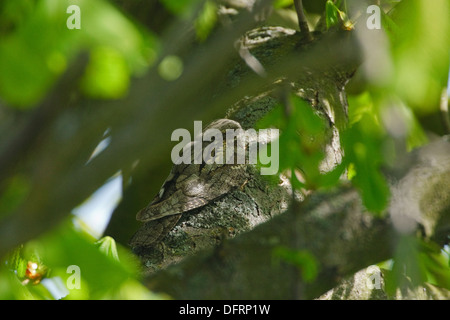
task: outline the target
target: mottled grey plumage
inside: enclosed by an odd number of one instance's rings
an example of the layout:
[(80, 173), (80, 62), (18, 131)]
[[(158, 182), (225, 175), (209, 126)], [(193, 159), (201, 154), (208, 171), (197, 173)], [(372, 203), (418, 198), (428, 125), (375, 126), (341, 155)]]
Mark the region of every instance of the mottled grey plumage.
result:
[[(203, 206), (216, 199), (245, 184), (247, 177), (245, 164), (236, 164), (238, 148), (235, 144), (233, 164), (227, 164), (225, 159), (224, 164), (210, 163), (204, 161), (200, 164), (193, 163), (194, 155), (193, 143), (192, 142), (183, 149), (191, 147), (192, 164), (180, 164), (174, 165), (169, 175), (160, 190), (151, 203), (137, 214), (136, 219), (145, 222), (163, 218), (168, 216), (179, 215), (187, 211)], [(227, 119), (216, 120), (203, 130), (218, 129), (222, 134), (224, 143), (214, 156), (221, 156), (226, 154), (226, 142), (225, 135), (226, 129), (242, 129), (239, 123), (235, 121)], [(202, 150), (212, 143), (207, 141), (202, 143)], [(170, 219), (172, 226), (175, 219)]]

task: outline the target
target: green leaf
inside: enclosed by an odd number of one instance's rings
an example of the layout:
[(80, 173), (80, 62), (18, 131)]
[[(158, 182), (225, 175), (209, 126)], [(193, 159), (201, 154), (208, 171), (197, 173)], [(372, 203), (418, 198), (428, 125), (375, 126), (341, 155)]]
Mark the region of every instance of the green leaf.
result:
[[(81, 13), (81, 29), (68, 30), (66, 23), (69, 16), (66, 12), (68, 5), (65, 1), (52, 0), (33, 1), (32, 10), (26, 6), (19, 11), (17, 18), (11, 19), (11, 9), (18, 0), (4, 0), (5, 11), (0, 11), (0, 21), (5, 21), (7, 33), (0, 43), (0, 96), (11, 106), (18, 108), (27, 108), (37, 105), (65, 69), (68, 63), (82, 50), (92, 50), (95, 58), (84, 86), (93, 87), (85, 90), (93, 97), (120, 98), (126, 91), (130, 73), (143, 73), (155, 59), (157, 54), (157, 42), (155, 37), (138, 28), (119, 11), (105, 0), (77, 0)], [(105, 53), (102, 48), (109, 48), (109, 53)], [(21, 0), (21, 4), (32, 2)], [(117, 54), (110, 54), (114, 49)], [(0, 22), (0, 33), (2, 27)]]
[(364, 204), (369, 211), (378, 214), (382, 214), (388, 203), (390, 193), (388, 185), (383, 175), (381, 174), (380, 169), (385, 160), (383, 151), (385, 144), (386, 135), (374, 117), (367, 114), (362, 116), (361, 120), (342, 133), (342, 142), (345, 154), (344, 161), (347, 164), (352, 164), (353, 174), (352, 181), (355, 186), (357, 186), (361, 194)]
[(273, 3), (273, 7), (276, 9), (286, 8), (287, 7), (292, 6), (293, 2), (293, 0), (274, 0)]
[[(136, 278), (139, 264), (135, 257), (126, 250), (117, 245), (112, 238), (106, 237), (95, 243), (94, 239), (86, 234), (75, 230), (71, 223), (66, 223), (46, 235), (24, 245), (23, 254), (27, 257), (38, 254), (35, 258), (44, 264), (51, 271), (50, 276), (60, 278), (62, 282), (67, 288), (69, 292), (65, 299), (96, 299), (113, 297), (119, 292), (121, 287), (127, 284), (131, 279)], [(74, 277), (79, 277), (80, 288), (70, 288), (69, 284), (73, 282)], [(41, 296), (45, 290), (36, 287), (32, 293), (37, 297)]]
[(343, 174), (344, 174), (346, 167), (345, 163), (340, 163), (342, 164), (337, 165), (333, 170), (320, 175), (318, 178), (320, 187), (324, 188), (328, 188), (332, 187), (336, 185)]
[(448, 266), (448, 259), (445, 254), (436, 243), (431, 242), (421, 241), (421, 249), (419, 254), (419, 258), (422, 259), (424, 265), (427, 273), (427, 282), (446, 289), (450, 290), (450, 269)]
[(186, 15), (186, 13), (191, 11), (192, 7), (197, 3), (200, 1), (198, 0), (161, 0), (161, 3), (169, 10), (173, 13), (181, 16)]
[(450, 45), (450, 18), (450, 2), (446, 0), (425, 1), (419, 0), (411, 0), (409, 1), (401, 1), (395, 8), (390, 16), (395, 22), (395, 27), (390, 29), (390, 42), (392, 58), (395, 65), (395, 74), (392, 78), (392, 83), (387, 84), (407, 105), (420, 114), (435, 112), (439, 112), (439, 104), (429, 101), (438, 101), (441, 91), (447, 85)]
[(433, 242), (425, 241), (413, 236), (405, 235), (400, 238), (395, 251), (394, 262), (391, 272), (389, 272), (386, 281), (386, 290), (388, 294), (393, 295), (397, 289), (414, 288), (427, 282), (443, 288), (450, 289), (450, 269), (447, 265), (447, 259), (441, 251), (439, 246)]
[(13, 211), (19, 206), (29, 193), (30, 189), (30, 183), (27, 177), (20, 175), (16, 175), (11, 178), (0, 196), (0, 218), (3, 218)]
[(329, 27), (336, 25), (339, 21), (339, 17), (338, 19), (339, 14), (339, 10), (331, 0), (328, 0), (326, 4), (326, 20), (327, 28), (331, 28)]
[(22, 256), (22, 248), (21, 246), (19, 247), (14, 249), (11, 253), (7, 258), (6, 262), (10, 270), (15, 271), (16, 274), (19, 279), (21, 279), (25, 277), (26, 270), (27, 266), (27, 260), (25, 260)]
[(87, 67), (86, 72), (81, 81), (81, 87), (84, 93), (89, 96), (94, 98), (111, 99), (115, 99), (123, 97), (127, 92), (129, 84), (129, 80), (130, 72), (124, 58), (120, 53), (120, 52), (110, 47), (98, 47), (92, 50), (89, 64)]
[(314, 111), (310, 104), (296, 95), (291, 95), (290, 99), (292, 104), (294, 108), (292, 114), (292, 118), (296, 125), (296, 128), (306, 133), (311, 136), (323, 136), (323, 132), (325, 128), (324, 122)]
[(297, 250), (291, 249), (283, 246), (279, 246), (274, 248), (272, 254), (277, 259), (293, 265), (298, 268), (301, 274), (303, 280), (308, 283), (313, 282), (317, 277), (319, 269), (319, 264), (317, 260), (309, 251), (303, 250)]
[(339, 9), (339, 3), (338, 5), (334, 4), (331, 0), (328, 0), (326, 4), (326, 20), (327, 28), (329, 28), (336, 25), (341, 24), (342, 28), (346, 29), (347, 30), (352, 30), (354, 26), (354, 25), (349, 19), (346, 13), (340, 10)]
[(201, 42), (205, 41), (215, 26), (217, 22), (218, 17), (217, 16), (217, 7), (215, 3), (211, 1), (206, 1), (198, 17), (195, 22), (195, 26), (197, 39)]
[(114, 260), (119, 261), (119, 257), (115, 240), (112, 237), (106, 236), (95, 242), (99, 246), (99, 250), (105, 254), (109, 257), (113, 258)]
[(371, 94), (369, 91), (365, 91), (360, 94), (356, 95), (348, 95), (348, 102), (349, 106), (348, 111), (349, 124), (352, 125), (360, 121), (362, 117), (366, 114), (373, 115), (375, 111), (374, 102)]
[(285, 108), (281, 105), (279, 105), (267, 115), (259, 121), (257, 127), (260, 128), (276, 127), (280, 129), (279, 150), (281, 155), (279, 168), (281, 173), (285, 170), (291, 171), (302, 172), (305, 183), (293, 180), (292, 183), (295, 186), (304, 186), (310, 189), (315, 189), (336, 182), (335, 175), (323, 176), (319, 169), (320, 164), (324, 158), (323, 145), (327, 141), (325, 124), (322, 118), (316, 114), (312, 107), (305, 101), (293, 93), (289, 98), (289, 113), (287, 116), (283, 111)]

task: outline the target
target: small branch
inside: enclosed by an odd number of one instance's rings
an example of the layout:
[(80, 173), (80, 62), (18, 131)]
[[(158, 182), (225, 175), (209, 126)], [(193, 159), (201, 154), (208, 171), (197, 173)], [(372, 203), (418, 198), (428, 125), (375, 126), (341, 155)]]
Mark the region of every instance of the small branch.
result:
[(305, 14), (303, 8), (302, 0), (294, 0), (294, 3), (298, 19), (299, 26), (300, 32), (308, 41), (312, 41), (313, 39), (309, 29)]

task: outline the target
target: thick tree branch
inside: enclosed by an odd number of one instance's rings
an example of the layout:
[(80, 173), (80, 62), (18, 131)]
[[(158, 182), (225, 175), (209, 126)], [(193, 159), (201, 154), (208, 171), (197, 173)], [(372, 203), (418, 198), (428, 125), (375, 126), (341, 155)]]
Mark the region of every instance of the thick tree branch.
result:
[[(411, 194), (410, 198), (393, 198), (390, 209), (385, 218), (376, 218), (365, 210), (356, 190), (343, 186), (334, 191), (318, 193), (310, 197), (294, 212), (290, 210), (259, 226), (252, 231), (222, 243), (219, 247), (201, 253), (165, 270), (149, 276), (146, 280), (147, 286), (154, 291), (165, 292), (177, 299), (284, 299), (298, 298), (298, 290), (301, 298), (309, 299), (317, 297), (336, 285), (339, 280), (375, 263), (383, 261), (392, 257), (396, 242), (400, 235), (399, 222), (408, 224), (412, 221), (423, 226), (434, 226), (427, 229), (426, 237), (439, 240), (442, 245), (447, 239), (450, 228), (450, 196), (445, 191), (440, 193), (441, 197), (429, 197), (430, 193), (443, 189), (448, 191), (450, 184), (450, 143), (443, 139), (419, 150), (409, 156), (415, 159), (407, 175), (392, 187), (392, 193)], [(276, 259), (273, 251), (281, 246), (297, 250), (308, 250), (319, 261), (319, 274), (314, 282), (306, 282), (298, 278), (298, 267)], [(420, 217), (408, 213), (418, 202), (422, 208)], [(431, 163), (422, 160), (430, 155), (435, 161)], [(403, 204), (403, 210), (393, 209)], [(407, 232), (413, 232), (418, 229), (414, 228)]]
[[(182, 95), (171, 95), (176, 101), (166, 104), (164, 111), (178, 106), (177, 111), (171, 112), (173, 129), (182, 121), (179, 127), (191, 128), (194, 120), (203, 120), (206, 124), (213, 119), (227, 117), (238, 121), (246, 129), (253, 127), (255, 122), (276, 106), (280, 87), (276, 82), (289, 83), (290, 81), (299, 85), (289, 89), (314, 105), (324, 113), (326, 102), (334, 111), (336, 123), (342, 124), (345, 120), (346, 114), (345, 95), (343, 91), (344, 84), (357, 66), (359, 58), (353, 36), (347, 33), (339, 33), (323, 37), (313, 44), (306, 44), (294, 30), (273, 27), (271, 28), (259, 28), (247, 33), (244, 38), (244, 43), (252, 54), (263, 64), (268, 76), (262, 78), (253, 73), (240, 58), (237, 54), (225, 64), (222, 74), (216, 78), (221, 82), (213, 82), (213, 86), (207, 84), (205, 89), (198, 89), (206, 93), (192, 103)], [(142, 186), (151, 186), (140, 200), (136, 199), (131, 207), (120, 207), (112, 218), (112, 224), (120, 224), (121, 228), (118, 232), (124, 232), (124, 221), (130, 220), (130, 211), (134, 214), (148, 203), (153, 195), (157, 194), (164, 178), (152, 185), (147, 184), (156, 176), (144, 177), (139, 171), (133, 173)], [(168, 163), (170, 151), (167, 143), (161, 146), (155, 144), (144, 150), (150, 152), (148, 156), (154, 157), (156, 153), (168, 155), (163, 159), (148, 161), (143, 159), (139, 165), (141, 168), (157, 166), (161, 166), (163, 162)], [(145, 125), (144, 131), (156, 130), (160, 133), (157, 137), (166, 136), (168, 141), (171, 133), (163, 134), (168, 127), (158, 128), (160, 122), (150, 117), (149, 122), (153, 126)], [(192, 92), (198, 92), (192, 86), (200, 88), (198, 83), (186, 83)], [(140, 133), (133, 135), (138, 140), (142, 137), (148, 137), (150, 133)], [(115, 238), (123, 238), (111, 229), (109, 234)], [(131, 228), (127, 233), (136, 231), (135, 223), (130, 222)], [(150, 141), (146, 138), (146, 141), (135, 141), (149, 146)], [(136, 191), (134, 187), (132, 198), (135, 198)], [(213, 115), (211, 110), (218, 110)], [(191, 71), (198, 75), (199, 71)], [(197, 107), (192, 109), (186, 106)], [(165, 148), (163, 152), (159, 147)], [(169, 169), (165, 171), (166, 177)], [(210, 93), (214, 98), (209, 98)], [(210, 59), (209, 55), (204, 59)]]
[(62, 113), (69, 104), (73, 91), (77, 89), (76, 83), (83, 73), (88, 61), (88, 55), (85, 53), (78, 57), (57, 82), (50, 93), (30, 115), (23, 127), (12, 135), (6, 141), (0, 150), (0, 182), (3, 182), (14, 173), (16, 165), (29, 154), (39, 140), (45, 133), (51, 125), (54, 120)]
[[(328, 171), (341, 161), (341, 153), (337, 128), (343, 128), (346, 122), (347, 104), (345, 97), (344, 84), (352, 74), (358, 60), (356, 54), (350, 64), (346, 59), (350, 56), (332, 61), (327, 49), (329, 45), (333, 47), (339, 39), (345, 42), (347, 34), (335, 34), (330, 38), (325, 37), (313, 44), (303, 41), (295, 31), (276, 27), (265, 27), (247, 32), (240, 44), (263, 65), (271, 81), (266, 81), (257, 93), (239, 100), (228, 111), (227, 117), (237, 121), (246, 129), (254, 127), (256, 122), (277, 106), (286, 95), (295, 94), (307, 101), (325, 121), (329, 139), (325, 148), (326, 158), (321, 167), (324, 171)], [(248, 230), (260, 223), (284, 211), (291, 196), (290, 191), (283, 187), (271, 186), (257, 175), (250, 173), (251, 178), (244, 190), (239, 190), (203, 208), (185, 214), (174, 229), (164, 241), (164, 245), (154, 249), (155, 242), (162, 240), (165, 234), (174, 226), (171, 217), (145, 223), (132, 238), (130, 245), (142, 258), (150, 269), (161, 267), (179, 260), (180, 256), (191, 254), (207, 245), (215, 245), (221, 228), (231, 228), (235, 234)], [(227, 78), (223, 87), (242, 85), (252, 68), (247, 67), (246, 61), (239, 60), (230, 66), (231, 77)], [(308, 58), (320, 52), (326, 62)], [(295, 65), (294, 72), (287, 72), (288, 61), (291, 69)], [(303, 57), (302, 62), (296, 60), (296, 55)]]

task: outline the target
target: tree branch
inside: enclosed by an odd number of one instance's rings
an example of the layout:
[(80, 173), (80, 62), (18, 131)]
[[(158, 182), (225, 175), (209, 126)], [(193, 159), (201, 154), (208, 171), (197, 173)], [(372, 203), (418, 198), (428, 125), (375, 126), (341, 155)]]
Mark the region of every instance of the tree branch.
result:
[(304, 14), (303, 4), (302, 0), (294, 0), (294, 3), (298, 19), (299, 27), (299, 29), (301, 33), (308, 41), (312, 41), (312, 36), (310, 32), (308, 24), (305, 13)]
[(39, 140), (51, 125), (51, 124), (64, 110), (69, 104), (71, 98), (71, 94), (74, 90), (74, 85), (83, 73), (88, 61), (88, 55), (85, 53), (80, 55), (57, 82), (51, 92), (32, 113), (22, 128), (8, 140), (0, 151), (0, 181), (4, 182), (7, 178), (13, 174), (15, 166), (31, 151)]
[[(450, 228), (450, 195), (441, 192), (442, 197), (429, 197), (430, 192), (443, 188), (447, 191), (450, 185), (450, 144), (446, 139), (442, 139), (409, 155), (415, 159), (407, 175), (400, 181), (392, 186), (392, 193), (412, 194), (412, 198), (406, 199), (393, 198), (388, 215), (380, 219), (365, 211), (357, 191), (347, 186), (343, 186), (333, 191), (314, 194), (304, 202), (296, 213), (291, 210), (259, 226), (250, 232), (224, 242), (217, 248), (205, 251), (165, 270), (148, 276), (145, 282), (150, 289), (159, 292), (164, 292), (176, 299), (247, 299), (296, 299), (295, 291), (301, 288), (301, 297), (307, 299), (315, 298), (335, 286), (339, 280), (375, 263), (383, 261), (392, 257), (396, 242), (400, 235), (398, 225), (400, 219), (406, 224), (411, 218), (418, 224), (435, 227), (428, 228), (426, 236), (433, 239), (440, 239), (440, 244), (447, 240)], [(286, 247), (296, 250), (307, 250), (319, 261), (319, 273), (314, 282), (307, 282), (297, 277), (298, 267), (292, 265), (274, 258), (274, 250), (280, 247)], [(409, 206), (404, 207), (403, 211), (393, 211), (396, 206), (406, 203), (420, 203), (422, 209), (420, 217), (408, 216)], [(427, 163), (417, 159), (431, 155), (435, 159), (435, 163)], [(408, 232), (414, 232), (415, 228)]]
[[(345, 38), (346, 34), (335, 34), (330, 38), (325, 37), (319, 40), (311, 47), (299, 38), (295, 31), (276, 27), (266, 27), (248, 31), (243, 38), (242, 44), (255, 58), (259, 60), (267, 71), (270, 82), (266, 80), (258, 91), (239, 100), (228, 110), (227, 117), (237, 121), (246, 129), (254, 127), (257, 121), (278, 105), (281, 96), (280, 85), (288, 93), (296, 94), (309, 103), (324, 119), (328, 127), (329, 139), (325, 145), (324, 150), (326, 157), (320, 168), (329, 172), (342, 159), (337, 128), (343, 128), (346, 121), (346, 102), (344, 90), (344, 84), (352, 74), (358, 60), (356, 51), (351, 63), (345, 62), (349, 55), (343, 55), (332, 63), (328, 54), (328, 46), (334, 47), (338, 42), (341, 46), (341, 35), (348, 41), (352, 38)], [(185, 214), (176, 227), (164, 241), (162, 246), (154, 247), (173, 226), (172, 218), (167, 217), (158, 221), (152, 221), (142, 225), (130, 242), (131, 247), (141, 256), (150, 270), (164, 266), (179, 260), (181, 255), (188, 255), (208, 245), (213, 247), (217, 242), (217, 235), (222, 233), (221, 228), (232, 228), (234, 234), (249, 230), (259, 223), (267, 220), (285, 210), (291, 197), (291, 192), (283, 187), (271, 186), (256, 174), (250, 173), (251, 178), (244, 190), (239, 190), (219, 201)], [(251, 68), (247, 67), (245, 61), (240, 60), (230, 65), (228, 74), (234, 75), (226, 80), (225, 88), (239, 83), (239, 87), (250, 88), (245, 84)], [(320, 61), (315, 60), (318, 54), (322, 53)], [(252, 84), (259, 83), (256, 79), (252, 79)], [(298, 60), (298, 56), (303, 57), (301, 64)], [(177, 241), (173, 239), (185, 239), (185, 241)], [(228, 95), (219, 93), (219, 97)]]
[[(221, 79), (228, 60), (234, 53), (233, 43), (247, 30), (253, 26), (254, 22), (248, 19), (251, 15), (244, 12), (231, 28), (217, 33), (204, 47), (194, 49), (184, 56), (185, 68), (182, 76), (176, 81), (168, 83), (160, 78), (155, 67), (144, 77), (134, 80), (127, 98), (115, 101), (95, 101), (95, 108), (90, 108), (88, 116), (83, 114), (82, 107), (72, 114), (66, 111), (58, 116), (54, 123), (62, 126), (66, 125), (67, 117), (75, 116), (76, 120), (83, 120), (83, 125), (77, 122), (64, 144), (55, 131), (42, 146), (33, 155), (33, 182), (30, 193), (22, 204), (0, 222), (0, 258), (13, 247), (32, 238), (53, 227), (69, 214), (71, 210), (86, 199), (108, 179), (121, 169), (130, 167), (138, 158), (142, 164), (151, 166), (165, 160), (164, 155), (170, 154), (168, 142), (171, 133), (175, 128), (186, 127), (196, 119), (204, 119), (211, 120), (226, 109), (225, 99), (215, 104), (205, 104), (204, 94), (200, 99), (197, 93), (205, 91), (215, 79)], [(88, 151), (99, 142), (98, 130), (110, 127), (113, 133), (112, 141), (108, 148), (87, 164), (85, 159), (80, 159), (79, 154)], [(185, 30), (186, 21), (181, 21), (167, 32), (162, 40), (165, 46), (162, 54), (171, 54), (182, 51), (180, 47), (185, 43), (180, 40), (180, 30)], [(166, 118), (169, 113), (171, 117), (169, 126)], [(243, 88), (233, 94), (242, 95)], [(84, 101), (80, 104), (92, 104), (92, 101)], [(232, 94), (226, 98), (232, 99), (237, 97)], [(269, 0), (264, 0), (261, 5), (267, 4)]]

